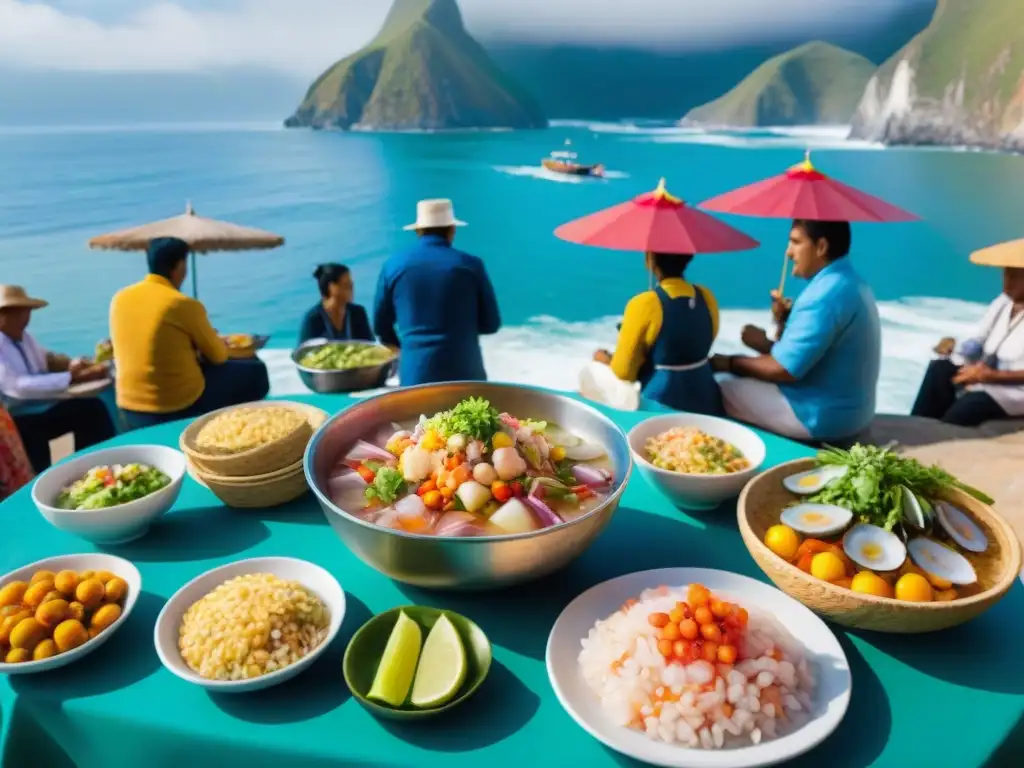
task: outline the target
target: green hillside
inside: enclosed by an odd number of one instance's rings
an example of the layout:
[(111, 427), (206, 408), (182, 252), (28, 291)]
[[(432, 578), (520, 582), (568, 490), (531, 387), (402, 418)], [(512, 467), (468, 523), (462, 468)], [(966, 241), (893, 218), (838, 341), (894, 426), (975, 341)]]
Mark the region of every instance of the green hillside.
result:
[(687, 123), (739, 126), (780, 126), (848, 123), (855, 110), (866, 85), (875, 70), (875, 65), (862, 56), (824, 42), (810, 42), (767, 60), (731, 90), (716, 100), (691, 110), (683, 120)]
[(384, 130), (434, 130), (495, 127), (530, 128), (546, 126), (546, 119), (530, 98), (496, 66), (481, 46), (466, 32), (456, 0), (395, 0), (380, 32), (365, 48), (333, 65), (313, 83), (295, 114), (284, 123), (289, 127)]
[[(879, 69), (876, 82), (870, 86), (858, 111), (859, 133), (870, 134), (870, 126), (864, 127), (883, 112), (901, 112), (917, 119), (902, 121), (902, 130), (907, 133), (912, 124), (922, 131), (924, 124), (976, 137), (979, 143), (996, 142), (1016, 130), (1024, 130), (1024, 0), (940, 0), (929, 26)], [(894, 77), (900, 64), (906, 61), (912, 74), (912, 91), (904, 81), (893, 95)], [(885, 126), (875, 126), (876, 131), (886, 132)], [(884, 109), (886, 100), (891, 102), (888, 111)], [(939, 126), (940, 113), (944, 124)]]

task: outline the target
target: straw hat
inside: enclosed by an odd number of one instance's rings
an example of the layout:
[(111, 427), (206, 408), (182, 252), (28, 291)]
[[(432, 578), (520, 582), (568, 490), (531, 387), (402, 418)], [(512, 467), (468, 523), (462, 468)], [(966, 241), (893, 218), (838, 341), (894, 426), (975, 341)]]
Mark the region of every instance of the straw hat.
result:
[(28, 296), (25, 291), (21, 286), (6, 285), (0, 285), (0, 309), (13, 308), (27, 308), (31, 310), (40, 309), (49, 305), (46, 301)]
[(1006, 268), (1024, 268), (1024, 238), (989, 247), (972, 253), (970, 257), (971, 262), (979, 265)]
[(417, 219), (415, 223), (403, 228), (408, 231), (437, 228), (458, 227), (466, 226), (466, 223), (456, 219), (454, 215), (452, 200), (447, 199), (420, 200), (417, 205)]

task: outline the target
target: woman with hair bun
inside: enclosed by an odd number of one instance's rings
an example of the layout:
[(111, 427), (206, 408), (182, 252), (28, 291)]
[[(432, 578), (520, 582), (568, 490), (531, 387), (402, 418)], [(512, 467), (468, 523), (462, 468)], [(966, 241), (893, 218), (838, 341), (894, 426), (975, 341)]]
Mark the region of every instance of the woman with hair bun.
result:
[(346, 266), (334, 263), (319, 265), (313, 274), (319, 288), (321, 300), (306, 313), (301, 326), (298, 343), (302, 344), (312, 339), (326, 339), (330, 341), (375, 341), (364, 306), (353, 303), (354, 285), (350, 270)]

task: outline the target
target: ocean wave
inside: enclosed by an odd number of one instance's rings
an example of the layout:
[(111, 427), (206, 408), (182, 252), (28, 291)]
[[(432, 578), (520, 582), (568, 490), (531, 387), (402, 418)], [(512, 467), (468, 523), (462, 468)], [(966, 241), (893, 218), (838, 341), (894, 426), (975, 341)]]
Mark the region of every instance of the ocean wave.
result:
[[(565, 391), (576, 391), (578, 371), (592, 356), (595, 349), (614, 347), (619, 316), (607, 316), (588, 321), (566, 322), (552, 316), (544, 315), (531, 318), (526, 324), (507, 327), (496, 335), (482, 339), (484, 359), (491, 380), (542, 386)], [(985, 312), (985, 305), (958, 300), (929, 297), (916, 297), (898, 301), (882, 302), (879, 307), (883, 330), (883, 355), (877, 408), (880, 413), (907, 413), (910, 408), (933, 348), (943, 335), (964, 339)], [(728, 354), (743, 352), (739, 339), (742, 328), (749, 323), (769, 328), (770, 316), (766, 310), (724, 309), (721, 314), (721, 329), (715, 351)], [(286, 350), (264, 350), (261, 354), (270, 371), (273, 394), (280, 395), (306, 393)]]
[(575, 176), (553, 172), (541, 166), (492, 166), (495, 171), (509, 175), (532, 178), (560, 183), (578, 184), (583, 183), (600, 183), (610, 180), (629, 178), (629, 174), (620, 171), (606, 170), (602, 177), (588, 176)]
[(681, 125), (664, 122), (621, 121), (614, 122), (566, 120), (553, 122), (552, 126), (587, 130), (596, 134), (620, 135), (624, 141), (643, 143), (686, 143), (739, 148), (786, 148), (791, 147), (811, 149), (878, 150), (886, 148), (881, 143), (849, 139), (849, 126), (839, 125), (780, 126), (776, 127), (741, 128), (725, 126), (711, 126)]

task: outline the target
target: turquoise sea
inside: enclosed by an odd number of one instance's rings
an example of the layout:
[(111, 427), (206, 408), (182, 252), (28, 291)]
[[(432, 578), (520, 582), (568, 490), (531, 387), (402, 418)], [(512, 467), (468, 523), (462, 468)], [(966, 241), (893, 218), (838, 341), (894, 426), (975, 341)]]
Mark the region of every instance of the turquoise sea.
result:
[[(710, 133), (655, 124), (565, 122), (546, 131), (379, 135), (286, 131), (272, 125), (204, 125), (93, 127), (0, 128), (0, 282), (21, 284), (52, 303), (33, 319), (33, 332), (50, 348), (85, 354), (106, 334), (107, 309), (112, 293), (144, 274), (142, 254), (91, 252), (85, 244), (92, 235), (177, 214), (190, 199), (199, 213), (277, 231), (288, 240), (279, 251), (200, 256), (199, 291), (219, 331), (272, 333), (270, 360), (277, 393), (300, 388), (282, 349), (291, 346), (300, 318), (317, 297), (311, 272), (322, 261), (341, 261), (354, 269), (358, 301), (369, 305), (382, 260), (413, 237), (400, 229), (414, 218), (415, 201), (424, 197), (451, 197), (469, 227), (459, 233), (458, 245), (484, 259), (497, 289), (506, 327), (484, 345), (490, 378), (573, 389), (578, 370), (596, 348), (614, 346), (616, 322), (628, 298), (648, 285), (639, 254), (600, 251), (559, 242), (551, 233), (561, 223), (652, 189), (663, 175), (674, 194), (693, 202), (781, 171), (802, 159), (806, 147), (819, 169), (922, 215), (923, 224), (857, 226), (852, 257), (876, 290), (885, 323), (885, 356), (880, 409), (906, 411), (932, 346), (941, 336), (963, 334), (999, 290), (999, 273), (968, 264), (971, 249), (1024, 235), (1024, 158), (964, 151), (892, 149), (844, 141), (842, 129)], [(690, 277), (713, 288), (724, 308), (721, 349), (737, 349), (739, 330), (745, 322), (767, 323), (767, 292), (778, 283), (788, 227), (784, 222), (737, 218), (732, 221), (765, 244), (756, 252), (698, 257)], [(611, 171), (606, 181), (549, 176), (538, 161), (567, 138), (587, 161), (604, 163)]]

